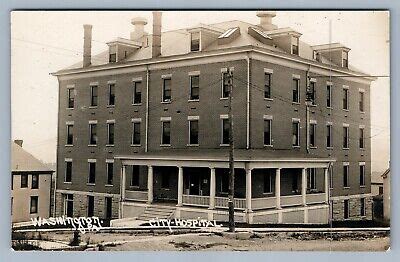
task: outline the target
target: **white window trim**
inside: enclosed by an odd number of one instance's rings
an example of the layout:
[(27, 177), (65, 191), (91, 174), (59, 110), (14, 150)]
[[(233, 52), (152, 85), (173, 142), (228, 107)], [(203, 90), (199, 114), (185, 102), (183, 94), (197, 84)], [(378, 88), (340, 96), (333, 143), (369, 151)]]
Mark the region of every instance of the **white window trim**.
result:
[(89, 124), (96, 124), (99, 122), (96, 120), (89, 120)]
[(88, 159), (87, 162), (90, 163), (96, 163), (97, 161), (97, 159)]
[(160, 76), (162, 77), (160, 78), (165, 79), (171, 79), (172, 78), (172, 74), (165, 74)]
[(190, 121), (191, 120), (199, 120), (199, 116), (188, 116), (188, 118), (186, 118)]
[(273, 116), (271, 115), (264, 115), (263, 118), (265, 120), (273, 120)]
[(133, 123), (140, 123), (142, 121), (141, 118), (132, 118), (131, 121)]
[(292, 78), (295, 79), (301, 80), (299, 79), (301, 79), (300, 75), (296, 74), (292, 74)]
[(310, 124), (317, 124), (317, 120), (310, 120)]
[(200, 71), (190, 71), (189, 73), (188, 71), (188, 76), (200, 76)]
[(142, 82), (143, 78), (142, 80), (142, 77), (135, 77), (133, 78), (132, 78), (131, 82)]
[(75, 88), (75, 84), (69, 84), (65, 87), (68, 89), (70, 89)]
[(271, 74), (273, 74), (274, 70), (272, 69), (264, 68), (264, 73)]
[(99, 84), (99, 82), (90, 82), (90, 86), (92, 87), (93, 86), (98, 86)]
[(115, 119), (109, 119), (111, 120), (106, 120), (107, 125), (108, 124), (111, 123), (115, 123)]
[(106, 84), (116, 84), (116, 80), (110, 80), (106, 82), (108, 83)]
[(225, 114), (221, 115), (220, 114), (220, 119), (229, 119), (229, 115)]
[(106, 159), (106, 163), (114, 163), (114, 159)]
[(172, 119), (172, 117), (161, 117), (160, 120), (162, 122), (167, 121), (171, 121)]

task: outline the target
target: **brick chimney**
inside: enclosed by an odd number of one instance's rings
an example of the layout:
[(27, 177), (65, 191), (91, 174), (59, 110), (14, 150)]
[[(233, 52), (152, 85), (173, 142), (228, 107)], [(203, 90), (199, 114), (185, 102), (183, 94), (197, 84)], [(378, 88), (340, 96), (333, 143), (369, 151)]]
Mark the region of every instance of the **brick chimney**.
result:
[(162, 13), (158, 11), (153, 11), (153, 26), (152, 45), (152, 59), (161, 55), (161, 21)]
[(92, 33), (92, 25), (86, 24), (83, 25), (84, 29), (84, 37), (83, 56), (83, 67), (87, 67), (87, 66), (91, 65), (91, 51)]
[(256, 16), (260, 18), (260, 22), (259, 26), (260, 26), (266, 31), (277, 29), (277, 26), (273, 24), (272, 23), (272, 18), (276, 16), (276, 12), (274, 11), (258, 11)]
[(14, 140), (14, 143), (21, 147), (22, 147), (23, 143), (23, 140)]

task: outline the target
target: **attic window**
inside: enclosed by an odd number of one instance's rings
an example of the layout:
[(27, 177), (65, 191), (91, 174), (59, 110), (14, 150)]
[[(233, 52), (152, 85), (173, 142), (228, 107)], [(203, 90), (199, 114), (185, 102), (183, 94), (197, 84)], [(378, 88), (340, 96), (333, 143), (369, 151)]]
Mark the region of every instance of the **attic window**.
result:
[(342, 54), (342, 67), (348, 68), (348, 52), (343, 51)]
[(116, 53), (110, 53), (109, 56), (109, 62), (111, 63), (115, 63), (116, 61)]
[(198, 32), (194, 32), (196, 33), (191, 33), (191, 50), (192, 52), (196, 51), (200, 51), (200, 33)]
[(299, 55), (299, 38), (297, 37), (292, 36), (291, 43), (292, 41), (292, 54), (295, 55)]
[(259, 41), (265, 44), (271, 45), (272, 43), (272, 38), (263, 31), (255, 27), (249, 27), (248, 30), (248, 34), (250, 35)]

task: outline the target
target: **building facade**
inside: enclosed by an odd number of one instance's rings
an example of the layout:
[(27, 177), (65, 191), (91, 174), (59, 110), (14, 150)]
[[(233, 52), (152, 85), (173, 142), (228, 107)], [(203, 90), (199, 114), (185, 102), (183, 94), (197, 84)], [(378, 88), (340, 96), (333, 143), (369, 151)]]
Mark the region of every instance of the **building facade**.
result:
[(40, 217), (47, 218), (50, 216), (50, 206), (52, 173), (54, 172), (47, 167), (41, 162), (22, 148), (23, 140), (17, 140), (11, 146), (12, 150), (11, 155), (12, 161), (11, 184), (11, 211), (12, 223), (26, 222), (30, 222), (32, 218)]
[(202, 24), (190, 28), (161, 33), (161, 13), (153, 12), (153, 32), (150, 36), (144, 31), (145, 19), (136, 17), (131, 23), (136, 27), (129, 40), (120, 38), (108, 43), (110, 49), (96, 56), (91, 56), (91, 25), (84, 25), (84, 53), (83, 62), (55, 73), (59, 81), (59, 103), (56, 208), (56, 213), (72, 216), (95, 215), (106, 218), (137, 217), (147, 219), (157, 216), (227, 220), (228, 191), (229, 99), (228, 72), (233, 76), (232, 104), (235, 170), (235, 219), (240, 222), (253, 223), (299, 223), (322, 224), (334, 220), (371, 219), (370, 175), (371, 171), (370, 120), (370, 84), (374, 79), (349, 66), (348, 53), (350, 49), (340, 44), (310, 46), (300, 40), (301, 34), (290, 28), (277, 28), (272, 22), (275, 12), (257, 12), (261, 20), (259, 26), (237, 21), (208, 25)]

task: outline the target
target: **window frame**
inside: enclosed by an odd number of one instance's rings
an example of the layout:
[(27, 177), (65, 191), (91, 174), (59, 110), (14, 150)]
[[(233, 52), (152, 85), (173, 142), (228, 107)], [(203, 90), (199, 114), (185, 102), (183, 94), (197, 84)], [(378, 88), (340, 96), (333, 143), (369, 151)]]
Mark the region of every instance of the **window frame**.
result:
[(294, 36), (291, 36), (291, 54), (294, 55), (299, 56), (299, 38)]
[[(172, 77), (166, 77), (162, 78), (162, 103), (171, 103), (172, 101)], [(169, 91), (169, 98), (170, 99), (166, 98), (166, 92)], [(169, 81), (169, 86), (165, 84)], [(166, 87), (169, 87), (169, 89), (166, 89)]]
[[(229, 139), (230, 133), (230, 128), (229, 117), (224, 117), (220, 119), (221, 121), (221, 136), (220, 140), (221, 146), (228, 146), (230, 138)], [(228, 126), (228, 130), (227, 137), (228, 138), (224, 139), (225, 137), (225, 121), (226, 121)], [(226, 139), (227, 139), (227, 142), (228, 143), (223, 143), (226, 142)]]
[[(272, 139), (272, 118), (268, 118), (264, 117), (263, 128), (263, 142), (264, 146), (270, 147), (273, 146)], [(267, 133), (266, 130), (266, 125), (267, 121), (269, 123), (268, 125), (269, 129)], [(267, 143), (266, 142), (266, 133), (270, 134), (269, 135)]]
[[(89, 122), (89, 146), (97, 146), (98, 141), (97, 128), (97, 122)], [(92, 131), (95, 130), (95, 132)]]
[[(292, 118), (292, 130), (291, 134), (292, 138), (292, 146), (294, 148), (299, 148), (300, 146), (300, 120), (293, 120)], [(294, 136), (295, 134), (293, 133), (294, 131), (294, 125), (296, 125), (296, 140), (296, 144), (294, 143)]]
[[(189, 78), (190, 83), (189, 98), (190, 101), (199, 101), (200, 95), (200, 75), (198, 74), (194, 75), (190, 75)], [(193, 89), (196, 89), (197, 87), (198, 93), (197, 98), (193, 96)], [(197, 78), (198, 79), (198, 83), (197, 86), (194, 86), (193, 83), (193, 78)]]
[[(142, 102), (142, 81), (133, 81), (132, 104), (133, 105), (140, 105)], [(137, 92), (138, 89), (141, 92)]]
[[(171, 120), (162, 120), (161, 123), (161, 146), (171, 146)], [(169, 126), (169, 134), (168, 138), (169, 140), (168, 142), (170, 143), (164, 143), (168, 141), (164, 141), (165, 135), (165, 124), (168, 124)]]
[(316, 182), (316, 168), (307, 168), (307, 189), (311, 191), (315, 191), (317, 189)]
[[(31, 196), (30, 199), (30, 214), (38, 214), (39, 212), (39, 197), (37, 196)], [(33, 204), (34, 203), (36, 204)]]
[[(132, 169), (130, 182), (129, 186), (135, 188), (139, 188), (140, 186), (140, 166), (138, 165), (132, 165)], [(136, 171), (138, 172), (135, 172)]]
[[(272, 194), (274, 192), (273, 181), (273, 174), (269, 172), (270, 173), (265, 173), (264, 176), (263, 193), (264, 194)], [(267, 184), (266, 181), (269, 181)], [(267, 187), (267, 192), (266, 190)]]
[(95, 204), (95, 200), (93, 195), (87, 195), (87, 217), (93, 217), (94, 215)]
[[(39, 189), (39, 186), (40, 178), (39, 174), (32, 174), (31, 177), (31, 189)], [(33, 178), (35, 177), (36, 179)]]
[[(98, 105), (98, 92), (99, 90), (98, 85), (90, 85), (90, 107), (97, 107)], [(93, 91), (96, 90), (96, 92)]]
[[(74, 109), (75, 105), (75, 88), (73, 87), (67, 87), (67, 109)], [(72, 107), (71, 104), (71, 100), (72, 102)]]
[(365, 149), (365, 128), (363, 127), (359, 127), (359, 149)]
[(344, 199), (343, 201), (344, 215), (344, 219), (346, 220), (350, 218), (350, 206), (349, 199)]
[(344, 150), (348, 150), (350, 147), (349, 134), (350, 136), (350, 129), (349, 125), (343, 125), (342, 130), (342, 147)]
[[(270, 72), (264, 72), (264, 99), (272, 99), (272, 75), (274, 75)], [(268, 77), (268, 82), (267, 79), (267, 75)]]
[[(64, 179), (64, 183), (72, 183), (72, 177), (73, 171), (72, 173), (73, 166), (72, 159), (70, 160), (65, 160), (65, 164)], [(68, 181), (67, 177), (68, 179), (68, 165), (70, 165), (70, 168), (69, 181)]]
[(316, 106), (317, 105), (316, 100), (316, 82), (317, 81), (313, 80), (309, 82), (310, 84), (310, 90), (312, 94), (311, 104), (312, 106)]
[(343, 166), (343, 188), (350, 188), (349, 179), (349, 174), (350, 170), (349, 165), (348, 163), (344, 163)]
[(360, 215), (361, 217), (365, 217), (366, 215), (366, 199), (367, 198), (364, 197), (360, 198)]
[(115, 106), (116, 97), (115, 92), (116, 84), (114, 83), (108, 83), (108, 97), (107, 106), (111, 107)]
[[(192, 32), (190, 36), (190, 52), (197, 52), (201, 51), (200, 43), (201, 33), (199, 32)], [(193, 36), (198, 36), (198, 40), (197, 37), (194, 38)], [(194, 42), (195, 44), (195, 45), (193, 44)], [(195, 47), (197, 48), (194, 48)]]
[[(115, 121), (107, 121), (107, 146), (114, 146), (115, 142)], [(112, 129), (112, 133), (111, 131)]]
[[(227, 71), (222, 71), (224, 72), (221, 72), (222, 81), (221, 86), (221, 99), (229, 99), (230, 94), (229, 79), (227, 81), (226, 77), (230, 75), (229, 74)], [(226, 87), (227, 89), (227, 90), (225, 89)]]
[(342, 109), (346, 111), (349, 111), (349, 88), (347, 87), (343, 87), (342, 92), (343, 92), (342, 103)]
[[(113, 185), (114, 179), (114, 161), (109, 159), (107, 159), (106, 162), (106, 167), (107, 177), (106, 185), (110, 185), (109, 186)], [(111, 165), (111, 170), (110, 168)]]
[[(72, 146), (74, 141), (74, 133), (73, 135), (74, 124), (72, 123), (67, 123), (66, 126), (66, 144), (64, 145), (71, 146)], [(72, 126), (72, 131), (71, 129)], [(71, 137), (71, 142), (70, 140)]]
[[(292, 80), (292, 103), (299, 104), (300, 102), (300, 78), (297, 78), (293, 77)], [(297, 98), (295, 101), (295, 97)], [(296, 95), (295, 93), (296, 91)]]
[(317, 123), (315, 122), (310, 122), (309, 124), (310, 128), (309, 135), (309, 144), (310, 148), (317, 148)]
[(23, 188), (28, 188), (29, 178), (29, 174), (21, 174), (20, 177), (20, 186), (21, 190)]
[(329, 123), (326, 126), (326, 146), (328, 149), (332, 149), (333, 147), (333, 132), (332, 134), (333, 128), (333, 124)]
[(365, 167), (365, 163), (360, 163), (359, 166), (359, 185), (360, 187), (364, 187), (366, 186)]
[(326, 87), (326, 106), (328, 109), (332, 109), (332, 86), (334, 85), (330, 84), (327, 84)]
[[(188, 139), (189, 137), (188, 145), (193, 146), (198, 146), (199, 144), (199, 120), (198, 118), (196, 119), (188, 119), (188, 127), (189, 135)], [(193, 143), (192, 140), (192, 126), (193, 122), (196, 122), (197, 124), (197, 143)]]
[[(89, 160), (88, 163), (88, 175), (87, 184), (90, 185), (95, 185), (96, 181), (96, 171), (97, 173), (96, 161), (92, 160)], [(92, 172), (92, 167), (94, 168)]]
[(365, 92), (363, 91), (359, 91), (359, 109), (360, 113), (365, 113)]
[[(131, 141), (131, 145), (134, 146), (140, 146), (141, 144), (141, 121), (139, 120), (133, 120), (132, 123), (132, 128)], [(136, 138), (138, 138), (138, 142), (137, 144)], [(136, 136), (138, 133), (138, 137)]]

